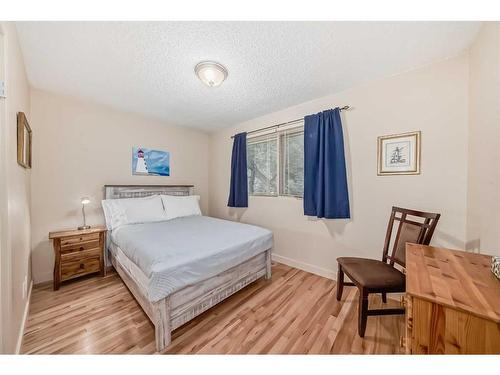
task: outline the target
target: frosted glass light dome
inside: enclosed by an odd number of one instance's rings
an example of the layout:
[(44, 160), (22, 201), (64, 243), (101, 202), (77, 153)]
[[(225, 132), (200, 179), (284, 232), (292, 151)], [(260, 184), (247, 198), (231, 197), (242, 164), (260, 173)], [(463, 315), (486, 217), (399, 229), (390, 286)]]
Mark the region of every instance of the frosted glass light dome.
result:
[(222, 65), (216, 62), (210, 61), (204, 61), (197, 64), (195, 68), (195, 72), (201, 81), (206, 85), (210, 87), (215, 87), (221, 85), (223, 81), (227, 78), (228, 72), (226, 68)]

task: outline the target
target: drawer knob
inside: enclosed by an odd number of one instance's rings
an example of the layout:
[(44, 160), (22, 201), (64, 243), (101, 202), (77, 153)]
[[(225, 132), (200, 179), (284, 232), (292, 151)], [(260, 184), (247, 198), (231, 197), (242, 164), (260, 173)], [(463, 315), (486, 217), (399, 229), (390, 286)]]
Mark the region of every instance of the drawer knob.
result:
[(402, 307), (406, 307), (406, 299), (404, 295), (403, 294), (400, 298), (400, 304)]
[(84, 269), (84, 265), (82, 262), (80, 265), (80, 269)]
[(401, 336), (403, 337), (400, 337), (400, 347), (405, 348), (406, 346), (406, 341), (405, 337)]
[(84, 250), (84, 247), (82, 245), (79, 249), (80, 251)]

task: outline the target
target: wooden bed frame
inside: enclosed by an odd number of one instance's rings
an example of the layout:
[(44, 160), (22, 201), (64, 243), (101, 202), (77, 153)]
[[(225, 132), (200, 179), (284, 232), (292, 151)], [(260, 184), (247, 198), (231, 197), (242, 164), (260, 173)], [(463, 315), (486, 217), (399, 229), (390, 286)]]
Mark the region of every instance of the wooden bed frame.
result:
[[(162, 351), (171, 343), (171, 332), (261, 277), (271, 279), (271, 249), (270, 249), (217, 275), (195, 284), (190, 285), (156, 302), (150, 302), (147, 297), (147, 293), (141, 285), (137, 283), (128, 270), (119, 263), (110, 250), (110, 236), (107, 236), (107, 258), (149, 318), (155, 326), (155, 338), (157, 351)], [(193, 194), (194, 190), (193, 185), (105, 185), (104, 190), (105, 199), (114, 199), (151, 196), (156, 194), (177, 195), (184, 196)]]

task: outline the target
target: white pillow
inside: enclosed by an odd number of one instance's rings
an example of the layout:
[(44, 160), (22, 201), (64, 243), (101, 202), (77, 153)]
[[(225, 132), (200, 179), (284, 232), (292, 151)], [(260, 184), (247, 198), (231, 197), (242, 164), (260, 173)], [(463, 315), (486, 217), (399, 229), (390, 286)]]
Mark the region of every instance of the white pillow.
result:
[(173, 219), (178, 217), (191, 216), (200, 216), (201, 212), (199, 204), (200, 196), (194, 195), (187, 196), (183, 196), (161, 195), (161, 197), (165, 211), (165, 213), (167, 220)]
[(102, 200), (102, 204), (108, 229), (115, 229), (122, 225), (151, 222), (166, 220), (165, 214), (163, 207), (162, 201), (159, 195), (149, 196), (151, 197), (137, 198), (113, 199)]

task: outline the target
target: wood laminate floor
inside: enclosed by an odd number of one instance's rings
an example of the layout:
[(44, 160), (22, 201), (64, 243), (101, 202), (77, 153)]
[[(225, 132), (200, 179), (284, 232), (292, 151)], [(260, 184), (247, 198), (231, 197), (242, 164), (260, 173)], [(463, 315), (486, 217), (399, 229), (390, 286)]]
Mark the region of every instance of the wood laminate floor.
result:
[[(365, 338), (357, 336), (357, 290), (353, 287), (345, 287), (342, 301), (336, 301), (335, 281), (280, 264), (273, 264), (272, 281), (259, 280), (173, 332), (172, 345), (164, 352), (168, 354), (181, 353), (233, 354), (254, 353), (326, 354), (363, 353), (402, 353), (399, 343), (403, 330), (403, 316), (391, 316), (369, 317)], [(22, 353), (86, 354), (111, 353), (155, 353), (154, 327), (116, 273), (112, 273), (104, 278), (94, 277), (65, 284), (55, 293), (50, 285), (35, 288), (32, 293), (30, 309), (22, 347)], [(370, 308), (382, 307), (380, 296), (370, 297)], [(387, 307), (397, 305), (395, 301), (389, 300)]]

